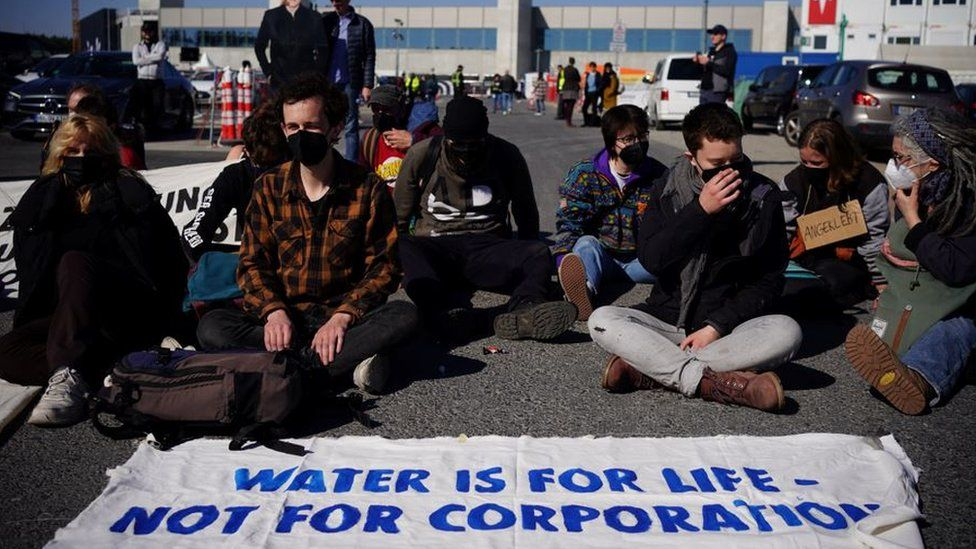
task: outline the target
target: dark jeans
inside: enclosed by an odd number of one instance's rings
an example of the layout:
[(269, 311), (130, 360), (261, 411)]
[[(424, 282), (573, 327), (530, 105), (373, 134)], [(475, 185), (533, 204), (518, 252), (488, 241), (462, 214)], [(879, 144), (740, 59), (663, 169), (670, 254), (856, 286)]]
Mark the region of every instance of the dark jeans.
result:
[(717, 92), (710, 90), (701, 90), (699, 104), (714, 103), (725, 103), (727, 98), (728, 94), (727, 92)]
[(585, 123), (587, 114), (590, 114), (589, 108), (592, 107), (592, 114), (595, 118), (599, 116), (599, 102), (601, 95), (598, 91), (591, 93), (586, 93), (581, 110), (584, 117), (584, 123)]
[(564, 107), (562, 99), (557, 94), (556, 103), (556, 120), (560, 120), (564, 119)]
[(132, 94), (133, 105), (131, 111), (132, 116), (142, 123), (147, 130), (158, 129), (160, 113), (165, 109), (163, 104), (165, 88), (163, 80), (137, 79)]
[(89, 380), (95, 379), (125, 353), (159, 344), (166, 324), (165, 312), (149, 288), (134, 280), (133, 274), (88, 253), (71, 251), (61, 257), (55, 278), (57, 301), (50, 315), (30, 321), (0, 337), (0, 378), (19, 384), (44, 385), (52, 372), (61, 367), (70, 365), (83, 372)]
[(577, 99), (561, 99), (563, 118), (566, 122), (566, 126), (573, 126), (572, 122), (573, 112)]
[(822, 308), (826, 299), (842, 309), (848, 308), (868, 299), (872, 299), (877, 296), (868, 267), (860, 257), (855, 257), (850, 261), (842, 261), (834, 257), (812, 257), (802, 256), (796, 261), (799, 265), (814, 272), (819, 276), (819, 280), (809, 281), (788, 278), (784, 291), (784, 302), (799, 308)]
[[(374, 355), (389, 352), (413, 333), (419, 323), (415, 305), (405, 301), (391, 301), (369, 312), (347, 330), (344, 336), (342, 349), (326, 370), (334, 377), (349, 373), (362, 361)], [(206, 313), (198, 324), (197, 336), (202, 348), (209, 351), (233, 349), (265, 349), (263, 321), (239, 309), (219, 309)], [(308, 348), (316, 332), (329, 319), (310, 315), (288, 314), (293, 326), (291, 348), (298, 351)], [(315, 358), (315, 364), (321, 366), (320, 362)]]
[(344, 91), (347, 97), (348, 109), (345, 122), (344, 133), (344, 157), (351, 162), (357, 162), (359, 153), (359, 105), (358, 100), (362, 92), (362, 88), (354, 89), (350, 84), (344, 84)]
[(547, 299), (552, 266), (551, 254), (544, 242), (507, 239), (490, 235), (458, 235), (435, 237), (404, 237), (399, 240), (399, 252), (404, 274), (403, 286), (409, 296), (427, 316), (453, 308), (469, 306), (470, 296), (477, 289), (497, 291), (510, 294), (509, 311), (524, 302), (539, 302)]

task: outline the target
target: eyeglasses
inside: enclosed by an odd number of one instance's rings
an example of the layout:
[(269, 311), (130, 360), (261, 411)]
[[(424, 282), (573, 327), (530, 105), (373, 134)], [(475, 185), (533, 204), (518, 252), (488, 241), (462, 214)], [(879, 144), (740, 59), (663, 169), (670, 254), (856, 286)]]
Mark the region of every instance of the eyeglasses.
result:
[(904, 154), (900, 154), (893, 151), (891, 158), (894, 160), (896, 165), (900, 166), (905, 163), (912, 160), (910, 155)]
[(646, 132), (642, 134), (634, 134), (616, 138), (616, 141), (626, 146), (629, 146), (642, 141), (649, 141), (649, 132)]

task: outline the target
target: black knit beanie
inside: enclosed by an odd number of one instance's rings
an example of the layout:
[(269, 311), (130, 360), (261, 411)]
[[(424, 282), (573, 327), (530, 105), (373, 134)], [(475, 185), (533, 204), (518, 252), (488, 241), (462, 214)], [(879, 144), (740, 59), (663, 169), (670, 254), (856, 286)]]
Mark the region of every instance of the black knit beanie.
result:
[(462, 96), (453, 99), (447, 104), (443, 126), (445, 137), (452, 140), (477, 139), (487, 137), (489, 123), (485, 106), (480, 100), (467, 96)]

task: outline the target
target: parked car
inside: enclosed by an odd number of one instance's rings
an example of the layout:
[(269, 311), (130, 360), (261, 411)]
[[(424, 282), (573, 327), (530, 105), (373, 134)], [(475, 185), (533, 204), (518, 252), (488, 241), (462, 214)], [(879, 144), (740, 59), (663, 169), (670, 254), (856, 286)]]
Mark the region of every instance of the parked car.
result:
[(872, 61), (844, 61), (830, 65), (823, 70), (809, 87), (800, 91), (798, 98), (797, 122), (801, 130), (816, 119), (831, 118), (839, 121), (864, 149), (887, 149), (890, 145), (889, 127), (897, 116), (908, 114), (918, 109), (932, 106), (954, 108), (961, 111), (962, 107), (948, 73), (942, 69), (919, 65)]
[[(50, 133), (55, 123), (67, 116), (67, 92), (74, 83), (86, 81), (94, 83), (102, 88), (122, 118), (132, 117), (128, 110), (131, 89), (136, 81), (136, 69), (129, 52), (87, 52), (69, 56), (49, 77), (41, 78), (16, 86), (6, 94), (3, 106), (3, 123), (15, 138), (32, 139), (36, 134), (46, 135)], [(190, 129), (195, 111), (193, 86), (168, 61), (164, 61), (161, 67), (165, 89), (161, 122), (178, 130)]]
[(68, 56), (68, 54), (55, 54), (23, 72), (15, 77), (22, 82), (29, 82), (38, 78), (51, 76), (54, 71), (61, 65)]
[(956, 92), (963, 104), (967, 115), (972, 119), (976, 119), (976, 83), (968, 83), (966, 84), (961, 84), (956, 86)]
[(703, 72), (703, 67), (692, 60), (693, 53), (668, 55), (657, 64), (651, 81), (647, 110), (651, 122), (657, 130), (664, 130), (669, 123), (680, 123), (692, 108), (699, 104), (700, 84)]
[(778, 134), (783, 135), (787, 115), (796, 108), (796, 97), (798, 90), (809, 86), (815, 77), (824, 69), (825, 65), (780, 65), (765, 67), (749, 87), (749, 91), (743, 102), (741, 113), (742, 123), (750, 131), (755, 123), (770, 125), (775, 125)]

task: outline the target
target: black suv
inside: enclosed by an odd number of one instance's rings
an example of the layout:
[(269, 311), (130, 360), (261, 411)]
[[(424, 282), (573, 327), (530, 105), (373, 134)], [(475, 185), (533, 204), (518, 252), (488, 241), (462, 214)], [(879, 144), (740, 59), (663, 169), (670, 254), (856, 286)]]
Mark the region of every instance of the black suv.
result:
[(824, 69), (825, 65), (778, 65), (764, 68), (750, 87), (741, 110), (743, 123), (746, 129), (752, 129), (754, 123), (774, 125), (780, 135), (785, 135), (787, 115), (796, 108), (796, 96), (799, 89), (809, 86), (816, 76)]

